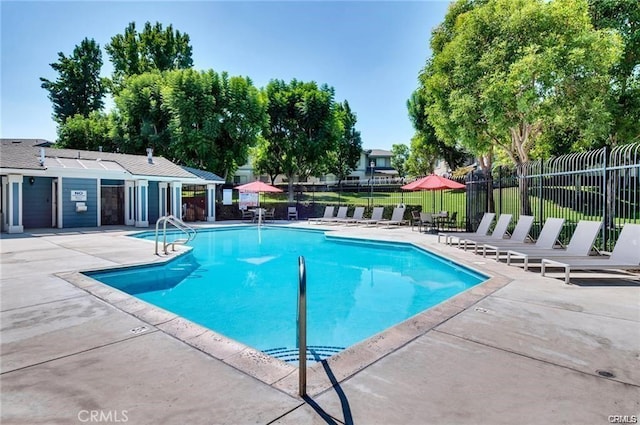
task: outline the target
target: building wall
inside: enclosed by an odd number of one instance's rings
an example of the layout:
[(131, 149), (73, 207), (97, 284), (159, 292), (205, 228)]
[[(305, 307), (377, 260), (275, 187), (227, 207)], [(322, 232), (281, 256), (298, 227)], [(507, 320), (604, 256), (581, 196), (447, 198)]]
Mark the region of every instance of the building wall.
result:
[[(48, 228), (52, 226), (52, 203), (51, 205), (52, 178), (44, 177), (33, 177), (25, 176), (23, 180), (23, 224), (24, 228)], [(31, 178), (33, 182), (31, 185)]]
[[(78, 227), (93, 227), (97, 226), (97, 193), (97, 183), (96, 179), (69, 178), (62, 178), (62, 198), (60, 201), (62, 205), (63, 228)], [(71, 201), (71, 194), (72, 190), (81, 190), (87, 192), (87, 201), (80, 201), (85, 203), (87, 207), (87, 212), (76, 212), (76, 204), (78, 201)]]

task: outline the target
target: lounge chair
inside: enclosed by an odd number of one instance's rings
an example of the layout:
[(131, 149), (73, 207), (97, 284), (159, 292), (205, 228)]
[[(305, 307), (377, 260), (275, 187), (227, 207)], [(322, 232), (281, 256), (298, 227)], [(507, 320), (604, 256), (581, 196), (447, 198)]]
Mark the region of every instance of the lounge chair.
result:
[(590, 221), (579, 221), (566, 249), (541, 249), (534, 246), (515, 249), (507, 251), (507, 264), (510, 265), (513, 259), (522, 259), (524, 262), (524, 270), (528, 270), (529, 260), (542, 260), (543, 258), (560, 257), (584, 257), (588, 256), (602, 225), (602, 222)]
[(387, 225), (387, 227), (394, 225), (403, 225), (409, 222), (403, 218), (407, 207), (395, 207), (392, 213), (392, 218), (387, 220), (385, 219), (379, 220), (375, 225)]
[(503, 240), (506, 233), (507, 233), (507, 229), (512, 219), (512, 214), (501, 214), (498, 219), (491, 235), (485, 236), (474, 236), (462, 239), (458, 238), (458, 248), (462, 247), (465, 251), (469, 245), (474, 247), (474, 253), (477, 253), (478, 247), (486, 242), (492, 242), (498, 240)]
[(441, 235), (445, 237), (445, 243), (450, 244), (450, 246), (453, 242), (453, 238), (463, 239), (463, 238), (475, 236), (485, 236), (488, 234), (489, 228), (495, 216), (495, 213), (484, 213), (483, 217), (476, 231), (476, 232), (449, 233), (439, 232), (438, 235), (438, 242), (440, 242)]
[(541, 262), (541, 273), (544, 277), (547, 268), (552, 267), (564, 268), (565, 274), (565, 283), (570, 284), (570, 269), (579, 270), (631, 269), (640, 269), (640, 224), (634, 224), (626, 223), (621, 232), (610, 256), (605, 259), (596, 257), (551, 259), (544, 258)]
[(334, 206), (326, 206), (325, 209), (323, 217), (315, 218), (309, 218), (308, 221), (314, 223), (319, 223), (323, 220), (325, 219), (332, 218), (333, 216), (334, 210)]
[(358, 221), (363, 219), (363, 218), (365, 207), (355, 207), (354, 211), (352, 216), (339, 221), (341, 223), (347, 224), (352, 223), (357, 223)]
[(371, 218), (369, 219), (359, 220), (355, 223), (359, 224), (370, 225), (375, 225), (378, 221), (382, 220), (382, 216), (384, 211), (384, 207), (374, 207), (372, 213)]
[(323, 223), (332, 223), (339, 222), (347, 218), (348, 207), (346, 206), (340, 206), (338, 210), (336, 217), (326, 218), (319, 220)]
[[(522, 215), (519, 218), (515, 228), (509, 239), (505, 239), (500, 241), (500, 245), (511, 244), (524, 244), (527, 239), (534, 220), (534, 216)], [(493, 242), (485, 242), (482, 246), (483, 257), (486, 257), (487, 251), (495, 251), (497, 247), (491, 244)], [(480, 247), (478, 245), (478, 250)]]
[(496, 254), (496, 261), (498, 261), (502, 253), (505, 253), (510, 250), (525, 249), (528, 247), (536, 247), (536, 249), (552, 249), (555, 245), (564, 223), (565, 218), (548, 218), (545, 223), (535, 244), (506, 240), (484, 244), (483, 255), (486, 255), (486, 249), (494, 250)]

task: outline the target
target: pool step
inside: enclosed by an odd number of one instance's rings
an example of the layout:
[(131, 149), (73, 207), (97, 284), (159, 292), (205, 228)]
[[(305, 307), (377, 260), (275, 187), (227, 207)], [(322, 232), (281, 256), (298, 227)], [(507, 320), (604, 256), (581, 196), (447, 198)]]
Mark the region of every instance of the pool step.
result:
[[(326, 346), (307, 346), (307, 361), (321, 361), (345, 349), (344, 347)], [(299, 352), (298, 348), (277, 347), (272, 349), (262, 350), (265, 353), (280, 360), (291, 363), (297, 363), (299, 360)]]

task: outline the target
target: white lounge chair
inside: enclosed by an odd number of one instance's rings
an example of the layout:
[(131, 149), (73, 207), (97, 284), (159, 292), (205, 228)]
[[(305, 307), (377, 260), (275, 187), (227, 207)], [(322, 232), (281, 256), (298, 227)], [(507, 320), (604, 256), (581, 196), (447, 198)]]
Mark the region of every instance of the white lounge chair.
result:
[(348, 211), (348, 207), (346, 206), (340, 206), (338, 210), (336, 217), (324, 218), (320, 219), (321, 224), (322, 223), (332, 223), (346, 219), (346, 216)]
[(569, 243), (565, 249), (542, 249), (534, 246), (515, 249), (507, 251), (507, 264), (510, 265), (513, 259), (522, 259), (524, 262), (524, 270), (528, 270), (529, 260), (542, 260), (543, 258), (560, 257), (584, 257), (588, 256), (602, 225), (601, 222), (583, 220), (578, 223)]
[(478, 236), (485, 236), (489, 233), (489, 228), (495, 216), (495, 213), (484, 213), (483, 217), (477, 228), (476, 232), (447, 233), (443, 232), (438, 232), (438, 242), (440, 242), (441, 235), (445, 237), (445, 243), (452, 245), (454, 236), (459, 240), (467, 237)]
[(332, 218), (334, 213), (334, 206), (326, 206), (325, 209), (323, 217), (315, 218), (309, 218), (308, 221), (314, 223), (319, 223), (324, 219)]
[[(501, 245), (510, 244), (524, 244), (526, 240), (529, 236), (529, 232), (532, 226), (534, 220), (534, 216), (522, 215), (519, 218), (515, 228), (509, 239), (500, 240)], [(487, 251), (496, 251), (496, 246), (492, 245), (492, 242), (485, 242), (482, 247), (478, 246), (477, 249), (482, 248), (483, 257), (486, 257)]]
[(387, 225), (387, 227), (394, 225), (403, 225), (408, 223), (408, 220), (404, 220), (404, 214), (406, 210), (406, 207), (395, 207), (392, 213), (392, 218), (387, 220), (383, 219), (378, 221), (375, 225)]
[(359, 224), (370, 225), (375, 224), (382, 219), (382, 217), (384, 209), (383, 207), (374, 207), (372, 213), (371, 218), (369, 219), (359, 220), (355, 223)]
[(495, 240), (503, 240), (506, 233), (507, 233), (507, 229), (512, 219), (512, 214), (501, 214), (498, 219), (491, 235), (485, 236), (474, 236), (462, 239), (458, 239), (458, 248), (462, 247), (465, 251), (469, 245), (474, 247), (474, 253), (477, 253), (478, 247), (485, 242), (491, 242)]
[(570, 275), (571, 269), (576, 270), (595, 270), (618, 269), (640, 269), (640, 224), (634, 224), (626, 223), (621, 232), (610, 256), (606, 259), (595, 257), (582, 258), (542, 259), (541, 266), (541, 273), (544, 277), (547, 268), (552, 267), (564, 268), (565, 274), (565, 283), (570, 284)]
[(551, 249), (555, 244), (562, 229), (565, 218), (548, 218), (545, 223), (535, 244), (505, 240), (483, 245), (483, 255), (486, 255), (486, 250), (491, 250), (495, 251), (496, 261), (499, 260), (501, 254), (510, 250), (523, 249), (530, 247), (537, 247), (537, 249)]

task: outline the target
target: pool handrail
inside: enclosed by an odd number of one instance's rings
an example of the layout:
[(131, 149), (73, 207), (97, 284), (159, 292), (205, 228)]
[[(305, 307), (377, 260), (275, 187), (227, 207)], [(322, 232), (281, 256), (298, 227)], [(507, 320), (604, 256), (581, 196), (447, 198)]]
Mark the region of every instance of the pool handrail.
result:
[[(155, 255), (158, 255), (159, 226), (162, 222), (163, 226), (162, 230), (163, 238), (163, 250), (165, 255), (168, 255), (168, 246), (171, 245), (174, 252), (175, 250), (175, 244), (185, 244), (196, 238), (197, 233), (195, 229), (188, 225), (178, 218), (172, 215), (167, 215), (159, 218), (156, 223), (155, 238)], [(186, 237), (185, 239), (177, 239), (171, 242), (167, 243), (166, 238), (166, 231), (167, 223), (169, 223), (184, 233)]]

